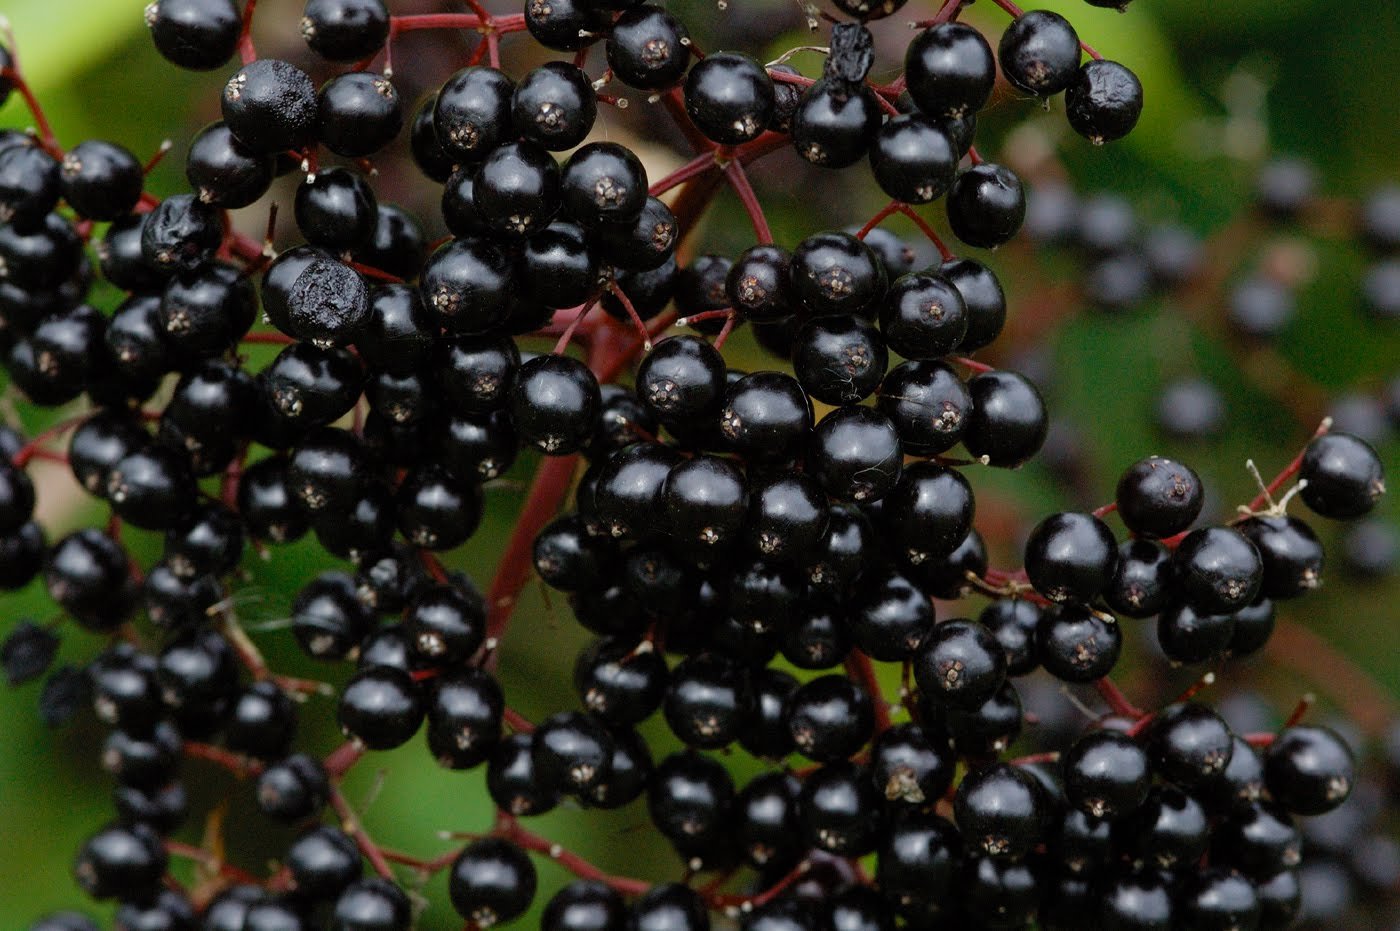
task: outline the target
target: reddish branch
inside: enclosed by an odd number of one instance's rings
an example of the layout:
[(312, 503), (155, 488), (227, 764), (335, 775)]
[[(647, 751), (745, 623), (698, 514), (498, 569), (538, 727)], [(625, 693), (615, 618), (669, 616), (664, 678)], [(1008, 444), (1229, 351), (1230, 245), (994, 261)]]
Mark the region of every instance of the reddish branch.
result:
[[(1256, 511), (1263, 507), (1271, 501), (1274, 494), (1286, 483), (1298, 473), (1307, 448), (1306, 444), (1294, 458), (1248, 505), (1249, 511)], [(1327, 433), (1331, 426), (1331, 418), (1325, 418), (1313, 434), (1314, 439)]]
[(394, 874), (388, 862), (378, 846), (366, 832), (358, 816), (353, 810), (338, 788), (331, 788), (331, 804), (342, 822), (342, 829), (354, 839), (359, 848), (379, 876), (388, 879), (394, 879)]
[(863, 651), (853, 648), (845, 661), (845, 667), (848, 675), (865, 689), (871, 697), (874, 706), (877, 734), (886, 730), (892, 725), (889, 705), (885, 700), (872, 661)]
[(1131, 702), (1111, 678), (1106, 676), (1095, 681), (1094, 685), (1101, 696), (1114, 714), (1134, 720), (1139, 720), (1145, 717), (1146, 713)]
[[(521, 591), (533, 572), (533, 546), (536, 535), (556, 515), (570, 487), (577, 456), (547, 457), (542, 463), (532, 483), (526, 503), (516, 521), (488, 593), (487, 637), (489, 642), (499, 641), (506, 631)], [(488, 668), (495, 668), (499, 654), (495, 650), (487, 662)]]
[(196, 862), (206, 869), (214, 871), (221, 877), (232, 882), (247, 885), (261, 885), (261, 880), (246, 871), (226, 863), (214, 853), (179, 841), (167, 840), (164, 846), (170, 855)]
[(238, 48), (241, 61), (245, 65), (257, 60), (258, 56), (251, 35), (252, 26), (257, 0), (247, 0), (243, 15), (241, 29), (238, 44)]
[(25, 444), (15, 455), (12, 460), (12, 464), (18, 468), (24, 468), (31, 459), (39, 455), (43, 444), (79, 426), (91, 416), (91, 412), (85, 412), (79, 415), (66, 419), (42, 431)]
[(768, 244), (773, 242), (772, 234), (761, 204), (751, 185), (741, 162), (736, 159), (728, 161), (724, 170), (730, 185), (738, 196), (751, 222), (759, 243)]
[(19, 92), (35, 121), (40, 140), (46, 149), (57, 157), (62, 156), (62, 151), (58, 143), (57, 138), (43, 110), (28, 84), (15, 67), (0, 68), (0, 76), (10, 81), (15, 89)]

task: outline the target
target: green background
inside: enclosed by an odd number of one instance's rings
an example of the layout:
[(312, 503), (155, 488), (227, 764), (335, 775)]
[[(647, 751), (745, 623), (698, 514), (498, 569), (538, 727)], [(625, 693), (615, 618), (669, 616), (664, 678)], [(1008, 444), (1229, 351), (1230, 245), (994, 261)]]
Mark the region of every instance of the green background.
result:
[[(1147, 108), (1138, 130), (1126, 141), (1095, 150), (1065, 130), (1059, 104), (1047, 115), (1031, 102), (1000, 97), (984, 119), (978, 146), (986, 157), (1015, 162), (1017, 147), (1049, 140), (1078, 190), (1115, 190), (1131, 199), (1148, 219), (1181, 219), (1204, 234), (1220, 228), (1240, 211), (1257, 165), (1257, 154), (1221, 155), (1222, 133), (1308, 159), (1322, 168), (1325, 194), (1351, 198), (1400, 174), (1400, 129), (1390, 77), (1400, 73), (1400, 17), (1367, 0), (1137, 0), (1124, 15), (1069, 1), (1042, 4), (1070, 15), (1085, 41), (1136, 70), (1147, 89)], [(1375, 392), (1400, 369), (1400, 336), (1362, 317), (1355, 294), (1366, 258), (1342, 237), (1258, 227), (1226, 279), (1243, 276), (1270, 249), (1300, 244), (1315, 260), (1316, 274), (1300, 293), (1300, 313), (1271, 356), (1260, 357), (1218, 338), (1218, 327), (1193, 323), (1171, 299), (1114, 318), (1072, 307), (1068, 324), (1032, 345), (993, 349), (994, 360), (1033, 350), (1054, 360), (1048, 394), (1054, 414), (1082, 437), (1084, 481), (1069, 490), (1040, 464), (1012, 473), (970, 470), (982, 512), (1010, 515), (1010, 528), (994, 539), (995, 565), (1016, 566), (1016, 527), (1052, 509), (1107, 502), (1120, 469), (1147, 452), (1179, 455), (1203, 473), (1221, 512), (1253, 495), (1245, 458), (1272, 475), (1302, 445), (1319, 412), (1288, 387)], [(157, 194), (179, 190), (184, 149), (193, 131), (217, 115), (217, 91), (232, 66), (206, 75), (178, 71), (155, 55), (133, 0), (8, 0), (4, 10), (14, 27), (24, 68), (66, 146), (92, 136), (115, 139), (144, 157), (168, 136), (176, 148), (150, 181)], [(72, 853), (85, 835), (110, 816), (110, 781), (96, 763), (101, 731), (88, 719), (54, 733), (38, 722), (32, 685), (0, 695), (0, 928), (17, 928), (46, 909), (86, 904), (68, 876)], [(347, 782), (348, 795), (382, 843), (429, 855), (449, 848), (436, 831), (484, 829), (492, 817), (481, 774), (438, 771), (416, 740), (394, 753), (373, 755)], [(1327, 588), (1284, 611), (1342, 649), (1393, 695), (1400, 691), (1397, 583), (1362, 583), (1332, 570)], [(560, 597), (549, 598), (532, 582), (504, 647), (503, 678), (511, 704), (532, 719), (575, 702), (567, 673), (583, 636)], [(249, 554), (239, 611), (276, 668), (339, 682), (345, 673), (309, 665), (280, 626), (296, 588), (328, 562), (305, 541), (278, 549), (269, 562)], [(754, 171), (779, 240), (791, 244), (811, 230), (860, 222), (882, 203), (861, 169), (805, 187), (810, 175), (784, 175), (781, 166)], [(557, 811), (528, 825), (617, 872), (675, 878), (678, 861), (649, 834), (643, 804), (614, 813)], [(1152, 427), (1151, 408), (1164, 378), (1198, 372), (1225, 391), (1230, 412), (1226, 438), (1204, 445), (1168, 440)], [(188, 768), (196, 813), (227, 794), (229, 859), (258, 872), (290, 837), (282, 829), (251, 830), (249, 792), (211, 769)], [(487, 491), (490, 517), (472, 542), (447, 560), (486, 584), (534, 460), (524, 456), (509, 479)], [(1016, 309), (1040, 301), (1050, 283), (1072, 281), (1077, 265), (1069, 255), (1011, 246), (986, 261), (1003, 276)], [(727, 13), (708, 3), (676, 4), (706, 49), (738, 45), (745, 23), (787, 21), (793, 5), (732, 0)], [(1225, 683), (1257, 686), (1283, 711), (1303, 692), (1328, 688), (1275, 663), (1226, 666)], [(295, 39), (296, 0), (261, 0), (259, 40), (264, 52), (308, 57)], [(748, 226), (724, 196), (698, 239), (702, 247), (732, 254), (747, 244)], [(457, 67), (446, 40), (403, 66), (406, 98)], [(929, 13), (914, 4), (875, 28), (882, 47), (876, 77), (893, 77), (907, 21)], [(1143, 703), (1192, 678), (1146, 676), (1140, 641), (1130, 638), (1127, 680)], [(437, 194), (386, 163), (380, 194), (427, 209)], [(0, 625), (53, 612), (40, 587), (0, 598)], [(331, 701), (313, 697), (303, 716), (307, 746), (333, 747)], [(105, 515), (76, 498), (59, 505), (50, 535)], [(811, 40), (799, 30), (776, 35), (771, 25), (759, 30), (768, 57)], [(79, 663), (101, 647), (95, 637), (75, 631), (65, 640), (63, 658)], [(1006, 17), (985, 0), (964, 16), (997, 35)], [(438, 881), (427, 892), (437, 902), (422, 927), (455, 927)], [(766, 364), (742, 332), (733, 342), (732, 365), (748, 368)], [(133, 551), (147, 566), (159, 549), (154, 536), (128, 531)], [(617, 132), (646, 131), (647, 112), (636, 99)], [(0, 126), (29, 124), (17, 94), (0, 113)], [(670, 744), (655, 720), (645, 728), (659, 756)], [(759, 767), (738, 749), (732, 758), (739, 777)], [(542, 863), (544, 889), (554, 888), (563, 874)], [(197, 843), (202, 824), (196, 814), (181, 836)], [(48, 421), (44, 412), (23, 411), (31, 430)], [(1219, 318), (1219, 299), (1201, 305), (1204, 318)], [(1337, 528), (1319, 519), (1319, 531), (1333, 545)], [(1394, 474), (1394, 438), (1380, 450)], [(1392, 498), (1381, 509), (1393, 523), (1399, 512)], [(936, 206), (925, 212), (940, 229), (947, 228)], [(96, 297), (110, 313), (115, 295)], [(794, 60), (810, 70), (813, 55)]]

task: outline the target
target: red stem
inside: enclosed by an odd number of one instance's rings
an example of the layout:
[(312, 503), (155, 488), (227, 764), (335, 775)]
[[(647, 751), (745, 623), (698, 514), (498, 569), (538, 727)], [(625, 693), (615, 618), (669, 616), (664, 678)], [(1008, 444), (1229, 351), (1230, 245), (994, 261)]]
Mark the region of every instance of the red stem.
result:
[(599, 298), (594, 298), (577, 309), (572, 319), (562, 333), (552, 350), (554, 354), (562, 354), (568, 347), (575, 333), (579, 329), (588, 313), (597, 305)]
[[(557, 513), (570, 487), (576, 463), (577, 456), (546, 457), (537, 472), (524, 507), (518, 517), (488, 592), (487, 640), (499, 642), (507, 628), (521, 591), (533, 572), (533, 549), (535, 536)], [(486, 666), (494, 668), (500, 651), (492, 651)]]
[(845, 666), (848, 676), (863, 687), (870, 695), (874, 708), (877, 734), (887, 730), (891, 725), (890, 710), (888, 704), (885, 700), (872, 663), (869, 657), (858, 649), (852, 649), (845, 662)]
[(15, 455), (12, 460), (12, 464), (18, 468), (24, 468), (29, 461), (40, 453), (40, 448), (45, 442), (79, 426), (91, 416), (91, 411), (63, 420), (39, 433), (24, 445)]
[(945, 0), (943, 5), (932, 19), (920, 21), (913, 24), (914, 28), (924, 29), (954, 20), (960, 12), (962, 6), (972, 0)]
[(773, 242), (771, 231), (761, 204), (752, 187), (741, 163), (736, 159), (727, 162), (724, 170), (729, 183), (739, 198), (752, 224), (759, 243), (768, 244)]
[(653, 196), (658, 196), (701, 174), (707, 172), (718, 165), (711, 151), (706, 151), (651, 185), (648, 193)]
[(497, 827), (493, 833), (527, 850), (544, 854), (579, 878), (601, 882), (623, 895), (636, 896), (648, 891), (651, 884), (642, 880), (608, 874), (588, 861), (550, 840), (523, 828), (515, 818), (504, 813), (498, 813)]
[(932, 242), (939, 252), (942, 259), (946, 262), (956, 257), (943, 240), (932, 228), (924, 218), (914, 211), (910, 205), (902, 203), (895, 208), (912, 221), (928, 239)]
[(472, 14), (444, 13), (426, 13), (424, 14), (405, 14), (391, 16), (391, 33), (395, 34), (409, 31), (443, 29), (478, 29), (491, 19)]
[(1095, 681), (1095, 686), (1100, 695), (1109, 706), (1113, 713), (1125, 717), (1136, 720), (1142, 719), (1146, 716), (1144, 711), (1132, 703), (1110, 677), (1105, 676)]
[[(1306, 444), (1294, 458), (1248, 505), (1249, 511), (1255, 511), (1265, 506), (1276, 492), (1289, 480), (1298, 473), (1307, 448)], [(1314, 439), (1327, 433), (1331, 426), (1331, 418), (1325, 418), (1315, 431), (1312, 437)]]
[(607, 286), (609, 291), (621, 303), (641, 341), (641, 346), (644, 352), (650, 352), (652, 347), (648, 328), (628, 296), (622, 288), (614, 281), (610, 281)]
[(1111, 502), (1096, 508), (1091, 512), (1093, 516), (1101, 518), (1118, 510), (1116, 502)]
[(892, 200), (865, 223), (856, 234), (856, 238), (863, 240), (868, 236), (870, 232), (886, 219), (899, 211), (900, 201)]
[(383, 853), (364, 829), (357, 815), (337, 787), (331, 789), (331, 803), (342, 822), (342, 829), (353, 838), (361, 851), (370, 862), (378, 875), (386, 879), (394, 879), (394, 873)]
[(236, 883), (247, 885), (261, 885), (262, 881), (252, 874), (224, 862), (216, 855), (199, 847), (173, 840), (167, 840), (164, 845), (169, 854), (196, 862), (208, 869), (216, 870), (221, 877)]
[(661, 94), (660, 103), (677, 126), (686, 137), (692, 148), (698, 152), (712, 152), (717, 145), (702, 134), (686, 114), (679, 88), (673, 88)]
[(973, 371), (981, 373), (995, 371), (995, 367), (967, 357), (959, 356), (951, 356), (949, 360), (967, 367)]
[(251, 31), (257, 0), (247, 0), (243, 15), (238, 47), (241, 61), (245, 65), (257, 60), (258, 56), (251, 35)]
[(0, 70), (0, 75), (9, 80), (21, 95), (27, 107), (34, 118), (40, 139), (46, 149), (56, 157), (61, 157), (62, 153), (55, 134), (40, 104), (22, 75), (12, 66)]
[(717, 350), (721, 349), (737, 325), (738, 319), (738, 315), (731, 311), (727, 317), (719, 332), (716, 336), (713, 342), (713, 346)]
[(503, 719), (510, 726), (514, 732), (522, 734), (529, 734), (534, 732), (535, 726), (523, 715), (514, 709), (507, 706), (503, 713)]
[(262, 769), (261, 765), (222, 748), (201, 742), (187, 741), (183, 745), (183, 751), (186, 756), (207, 761), (219, 766), (239, 778), (258, 774)]
[(294, 338), (282, 333), (274, 331), (258, 331), (244, 334), (239, 341), (244, 344), (260, 344), (287, 345), (297, 342)]
[(365, 754), (365, 748), (356, 741), (351, 740), (345, 742), (325, 757), (323, 761), (323, 766), (331, 779), (336, 780), (344, 776)]
[(171, 140), (167, 139), (160, 144), (155, 152), (143, 167), (142, 172), (143, 176), (149, 175), (165, 157), (172, 148), (172, 144)]

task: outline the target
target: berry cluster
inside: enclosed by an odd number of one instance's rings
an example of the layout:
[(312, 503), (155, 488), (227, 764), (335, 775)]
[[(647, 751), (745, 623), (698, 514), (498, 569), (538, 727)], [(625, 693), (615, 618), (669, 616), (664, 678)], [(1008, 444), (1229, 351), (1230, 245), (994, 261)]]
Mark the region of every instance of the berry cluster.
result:
[[(409, 879), (446, 872), (450, 905), (472, 931), (519, 919), (537, 898), (536, 854), (579, 877), (547, 900), (538, 923), (550, 931), (696, 931), (728, 919), (751, 931), (970, 928), (1288, 928), (1300, 915), (1301, 818), (1342, 810), (1359, 776), (1349, 741), (1297, 713), (1276, 731), (1234, 729), (1197, 695), (1223, 663), (1259, 652), (1275, 633), (1276, 606), (1321, 584), (1323, 545), (1290, 500), (1331, 521), (1365, 517), (1385, 492), (1381, 459), (1365, 440), (1325, 422), (1296, 458), (1229, 522), (1201, 522), (1206, 489), (1191, 466), (1155, 455), (1128, 466), (1109, 505), (1045, 516), (1025, 539), (1023, 569), (995, 568), (975, 519), (977, 470), (1018, 468), (1046, 444), (1050, 415), (1032, 379), (973, 357), (1003, 333), (1009, 301), (992, 267), (951, 249), (917, 207), (941, 200), (955, 242), (974, 251), (1006, 245), (1024, 226), (1043, 244), (1074, 236), (1097, 264), (1085, 287), (1094, 304), (1116, 310), (1199, 280), (1200, 244), (1180, 229), (1139, 236), (1130, 208), (1026, 192), (1016, 172), (977, 153), (977, 121), (998, 83), (1043, 102), (1062, 93), (1067, 124), (1096, 146), (1130, 133), (1144, 104), (1135, 74), (1084, 45), (1068, 19), (995, 0), (1011, 17), (995, 48), (950, 0), (912, 34), (896, 81), (872, 84), (876, 22), (904, 4), (837, 0), (818, 78), (732, 50), (704, 54), (672, 11), (631, 0), (527, 0), (523, 12), (390, 14), (384, 0), (306, 0), (300, 26), (312, 70), (335, 68), (320, 88), (297, 62), (257, 55), (250, 0), (152, 0), (144, 15), (159, 54), (186, 70), (225, 71), (220, 116), (188, 145), (185, 192), (161, 199), (145, 191), (150, 166), (108, 140), (61, 148), (8, 48), (0, 48), (0, 103), (16, 91), (32, 109), (35, 133), (0, 132), (0, 348), (9, 381), (31, 405), (78, 410), (31, 438), (0, 429), (0, 589), (17, 590), (39, 578), (67, 624), (103, 641), (84, 667), (57, 666), (58, 625), (14, 624), (0, 654), (13, 685), (46, 676), (40, 710), (57, 725), (89, 705), (107, 729), (99, 760), (116, 781), (114, 819), (80, 845), (73, 876), (92, 898), (117, 901), (118, 929), (403, 931), (415, 922)], [(496, 809), (493, 826), (440, 856), (422, 857), (378, 845), (339, 789), (345, 773), (369, 753), (403, 746), (420, 734), (440, 767), (481, 771)], [(242, 558), (310, 535), (344, 567), (303, 580), (287, 625), (305, 656), (349, 675), (334, 693), (345, 744), (320, 757), (300, 737), (301, 701), (328, 688), (272, 671), (237, 616)], [(536, 576), (566, 599), (591, 640), (572, 666), (578, 705), (533, 722), (509, 706), (496, 665), (520, 590)], [(745, 166), (783, 150), (825, 170), (865, 163), (890, 204), (864, 224), (777, 244)], [(635, 804), (686, 865), (682, 882), (611, 876), (523, 824), (564, 803), (605, 811)], [(251, 784), (262, 815), (297, 829), (274, 870), (262, 876), (175, 836), (192, 813), (186, 779), (214, 765)], [(656, 182), (633, 147), (594, 132), (611, 81), (645, 93), (697, 154)], [(488, 591), (448, 563), (484, 521), (488, 486), (525, 457), (542, 461)], [(1111, 678), (1133, 619), (1147, 619), (1167, 661), (1210, 669), (1188, 693), (1152, 712), (1133, 705)], [(468, 62), (407, 115), (389, 65), (396, 36), (446, 29), (479, 37)], [(1109, 712), (1031, 754), (1012, 758), (1034, 673), (1096, 690)], [(111, 521), (53, 538), (35, 518), (34, 460), (58, 460)], [(441, 186), (440, 216), (427, 220), (376, 197), (374, 163), (402, 135), (425, 182)], [(753, 226), (753, 244), (732, 259), (686, 242), (720, 186), (732, 188)], [(1287, 290), (1263, 279), (1236, 288), (1227, 320), (1244, 337), (1264, 341), (1288, 322)], [(258, 204), (281, 176), (294, 175), (295, 242), (276, 247), (276, 205), (262, 244), (235, 231), (228, 212)], [(1310, 174), (1281, 162), (1260, 179), (1259, 208), (1276, 219), (1297, 216), (1312, 194)], [(1382, 253), (1400, 242), (1393, 191), (1367, 202), (1362, 231)], [(721, 348), (743, 326), (783, 365), (747, 373), (728, 367)], [(1379, 259), (1363, 285), (1374, 316), (1396, 316), (1395, 260)], [(511, 75), (502, 65), (502, 39), (515, 35), (565, 57)], [(125, 527), (159, 535), (161, 558), (140, 566), (122, 540)], [(768, 766), (741, 786), (723, 757), (735, 743)], [(939, 253), (931, 265), (882, 222), (910, 221)], [(39, 921), (33, 931), (81, 931), (91, 922), (69, 912)], [(98, 277), (125, 295), (111, 312), (95, 307)], [(672, 742), (649, 742), (638, 727), (659, 712)], [(986, 596), (975, 620), (941, 602)], [(182, 883), (171, 858), (195, 860), (201, 881)], [(902, 676), (897, 703), (889, 701), (879, 664)], [(598, 45), (607, 70), (596, 82), (584, 68)]]

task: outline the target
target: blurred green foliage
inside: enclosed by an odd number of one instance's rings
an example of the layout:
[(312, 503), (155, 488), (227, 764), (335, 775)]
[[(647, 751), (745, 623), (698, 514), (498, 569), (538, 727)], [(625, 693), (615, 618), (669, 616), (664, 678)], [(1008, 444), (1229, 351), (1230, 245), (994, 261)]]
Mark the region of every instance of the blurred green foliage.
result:
[[(1085, 41), (1136, 70), (1146, 87), (1147, 109), (1135, 134), (1120, 144), (1093, 150), (1029, 101), (1001, 99), (983, 120), (978, 148), (993, 159), (1029, 125), (1055, 148), (1076, 189), (1120, 191), (1152, 218), (1178, 219), (1207, 234), (1241, 211), (1259, 155), (1266, 150), (1298, 154), (1322, 168), (1326, 193), (1353, 197), (1399, 173), (1400, 134), (1389, 77), (1400, 73), (1400, 20), (1387, 5), (1361, 0), (1139, 0), (1124, 14), (1089, 7), (1078, 0), (1048, 0), (1043, 6), (1069, 14)], [(1243, 461), (1252, 456), (1267, 475), (1286, 463), (1311, 430), (1238, 366), (1238, 355), (1166, 300), (1120, 318), (1080, 313), (1040, 346), (1053, 359), (1052, 410), (1083, 437), (1089, 501), (1070, 498), (1042, 465), (1011, 473), (970, 471), (981, 502), (1004, 501), (1024, 522), (1055, 508), (1108, 501), (1119, 470), (1146, 452), (1179, 455), (1202, 471), (1222, 512), (1253, 494)], [(203, 76), (177, 71), (155, 55), (141, 22), (141, 0), (8, 0), (4, 11), (14, 28), (24, 69), (66, 145), (97, 135), (149, 154), (167, 137), (176, 148), (150, 181), (158, 195), (180, 189), (184, 147), (200, 124), (215, 117), (223, 71)], [(53, 733), (39, 723), (33, 685), (0, 697), (0, 928), (18, 928), (43, 910), (85, 903), (69, 877), (70, 858), (83, 837), (110, 816), (110, 782), (95, 760), (101, 731), (89, 721)], [(1374, 390), (1400, 369), (1400, 336), (1362, 318), (1355, 293), (1364, 258), (1345, 242), (1315, 240), (1317, 276), (1302, 292), (1299, 316), (1278, 347), (1279, 360), (1325, 391)], [(448, 849), (436, 831), (485, 829), (492, 816), (481, 773), (441, 772), (416, 742), (359, 766), (346, 787), (383, 844), (423, 854)], [(503, 653), (504, 683), (512, 705), (531, 718), (574, 703), (568, 672), (583, 636), (562, 601), (530, 585)], [(1289, 612), (1342, 649), (1394, 693), (1400, 692), (1400, 590), (1395, 581), (1364, 587), (1334, 571), (1328, 588)], [(340, 682), (345, 672), (310, 665), (280, 625), (296, 588), (327, 561), (305, 540), (262, 560), (250, 555), (238, 610), (277, 670)], [(558, 811), (530, 825), (615, 872), (675, 877), (681, 867), (648, 830), (640, 803), (618, 813)], [(790, 243), (817, 228), (858, 223), (882, 202), (857, 169), (815, 198), (783, 185), (779, 172), (756, 170), (779, 239)], [(1229, 429), (1222, 440), (1203, 447), (1167, 441), (1153, 428), (1151, 409), (1163, 379), (1193, 371), (1218, 384), (1229, 401)], [(252, 810), (246, 785), (230, 794), (226, 776), (191, 767), (196, 813), (229, 795), (229, 857), (254, 869), (277, 854), (289, 836), (278, 828), (247, 832)], [(746, 36), (729, 18), (791, 15), (793, 5), (777, 0), (732, 0), (726, 14), (707, 1), (675, 2), (705, 48), (734, 47)], [(1012, 314), (1074, 271), (1063, 255), (1031, 256), (1013, 246), (989, 259), (1012, 293)], [(489, 490), (489, 519), (472, 542), (446, 560), (486, 582), (522, 495), (510, 486)], [(700, 237), (704, 248), (733, 253), (747, 244), (747, 220), (724, 195)], [(1284, 708), (1303, 690), (1327, 686), (1252, 663), (1232, 680), (1262, 687)], [(883, 45), (876, 77), (894, 76), (907, 20), (930, 14), (916, 2), (875, 28)], [(48, 618), (53, 609), (38, 585), (0, 599), (4, 627), (21, 617)], [(309, 747), (334, 746), (330, 700), (313, 697), (304, 712)], [(262, 0), (258, 17), (285, 28), (301, 10), (299, 0)], [(104, 519), (98, 508), (74, 501), (50, 534)], [(63, 659), (80, 664), (100, 646), (96, 638), (76, 631), (64, 641)], [(427, 893), (439, 903), (423, 920), (424, 929), (460, 926), (444, 905), (440, 877)], [(996, 36), (1005, 16), (988, 2), (978, 2), (965, 16)], [(731, 345), (737, 368), (768, 364), (742, 332)], [(143, 565), (159, 552), (156, 537), (133, 530), (126, 537)], [(27, 126), (30, 120), (16, 94), (0, 114), (0, 126)], [(810, 40), (793, 30), (752, 51), (776, 54)], [(1014, 538), (995, 544), (997, 565), (1018, 565)], [(673, 744), (655, 720), (645, 730), (659, 756)], [(734, 752), (736, 778), (757, 768), (742, 751)], [(1218, 145), (1233, 132), (1242, 157), (1226, 157)], [(540, 866), (546, 891), (562, 880), (558, 869)], [(35, 430), (50, 418), (25, 409), (25, 426)], [(1381, 452), (1394, 475), (1397, 447), (1393, 439)], [(197, 843), (203, 824), (196, 816), (184, 834)], [(295, 55), (294, 33), (284, 28), (281, 48)], [(440, 82), (456, 65), (430, 61)], [(525, 461), (509, 476), (525, 481), (534, 462)], [(1400, 512), (1392, 498), (1382, 508), (1392, 522)], [(1320, 528), (1330, 546), (1338, 537), (1331, 526)], [(1246, 252), (1239, 274), (1258, 256)]]

